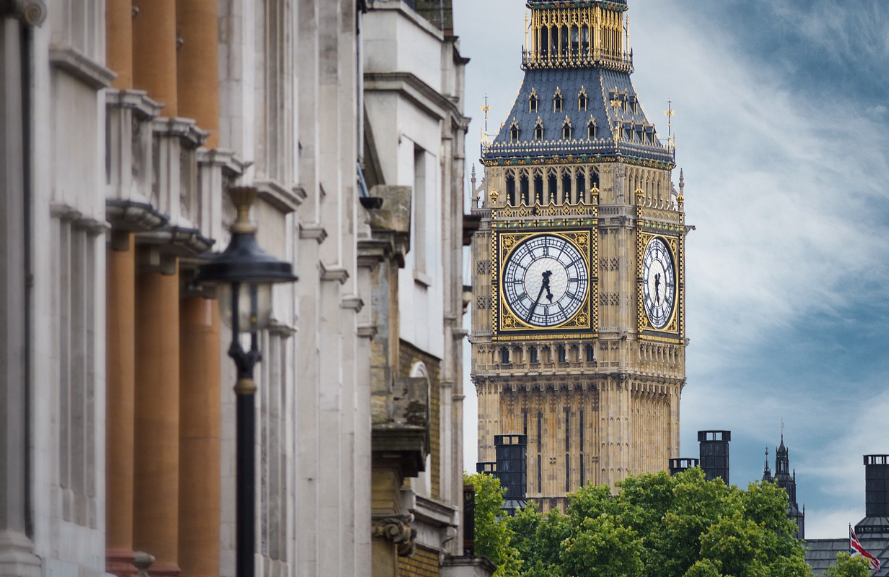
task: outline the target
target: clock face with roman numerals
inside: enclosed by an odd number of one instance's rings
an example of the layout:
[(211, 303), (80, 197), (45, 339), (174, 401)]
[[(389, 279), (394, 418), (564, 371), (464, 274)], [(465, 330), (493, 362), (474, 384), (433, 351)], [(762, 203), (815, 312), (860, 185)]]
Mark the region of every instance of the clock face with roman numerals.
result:
[(663, 239), (655, 237), (649, 241), (644, 253), (642, 269), (642, 285), (644, 308), (647, 316), (653, 328), (658, 329), (664, 329), (671, 319), (676, 295), (676, 286), (675, 271), (672, 254)]
[(589, 287), (589, 278), (586, 259), (577, 246), (561, 236), (542, 234), (524, 240), (510, 253), (503, 269), (502, 288), (506, 303), (516, 317), (529, 326), (545, 328), (556, 327), (568, 321), (578, 312), (585, 301)]

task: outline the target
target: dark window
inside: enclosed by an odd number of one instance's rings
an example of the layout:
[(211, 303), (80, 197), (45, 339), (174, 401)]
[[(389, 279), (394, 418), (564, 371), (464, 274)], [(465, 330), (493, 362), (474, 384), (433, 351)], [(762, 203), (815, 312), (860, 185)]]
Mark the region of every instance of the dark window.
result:
[(570, 457), (567, 453), (565, 456), (565, 467), (566, 471), (565, 482), (565, 489), (566, 493), (570, 491)]
[(534, 136), (535, 140), (542, 140), (544, 135), (543, 125), (537, 124), (539, 125), (535, 126), (534, 132)]
[(586, 111), (588, 106), (588, 98), (586, 94), (581, 93), (578, 98), (578, 111)]
[(571, 196), (572, 180), (570, 174), (566, 172), (562, 177), (562, 185), (564, 201), (566, 202), (570, 202)]
[(583, 487), (585, 483), (585, 476), (584, 459), (584, 455), (582, 452), (580, 455), (580, 472), (579, 470), (580, 478), (580, 486)]
[(596, 127), (595, 122), (591, 120), (587, 126), (587, 136), (588, 140), (593, 140), (597, 138), (597, 131)]
[(541, 449), (542, 441), (542, 412), (538, 412), (537, 419), (537, 443), (538, 451), (542, 450)]
[(570, 140), (572, 137), (572, 132), (571, 125), (567, 123), (563, 125), (562, 132), (562, 138), (565, 140)]
[(567, 363), (567, 354), (566, 349), (564, 345), (558, 345), (557, 347), (558, 363)]
[(556, 195), (557, 189), (557, 179), (555, 173), (550, 173), (548, 179), (548, 190), (549, 200), (554, 200)]
[(527, 411), (523, 411), (523, 433), (527, 438), (528, 430), (528, 416)]
[(511, 174), (507, 176), (506, 184), (507, 192), (507, 200), (508, 204), (512, 205), (516, 204), (516, 194), (515, 180), (514, 176)]
[(509, 348), (505, 347), (500, 348), (501, 358), (501, 362), (504, 364), (509, 364), (510, 360)]
[(586, 357), (586, 361), (589, 362), (594, 362), (595, 360), (594, 352), (594, 348), (592, 344), (587, 344), (585, 347)]
[(530, 363), (535, 364), (539, 363), (538, 353), (538, 349), (536, 347), (532, 347), (529, 352), (530, 352)]
[(554, 112), (562, 112), (563, 106), (563, 100), (562, 96), (557, 94), (553, 99), (554, 107)]
[(535, 113), (538, 111), (538, 99), (536, 95), (532, 94), (529, 98), (529, 108), (530, 112)]
[(567, 408), (565, 408), (565, 450), (568, 451), (570, 450), (570, 410)]
[(579, 414), (579, 441), (580, 447), (582, 450), (584, 443), (584, 411), (580, 409)]
[(540, 454), (538, 454), (537, 459), (537, 489), (538, 493), (542, 492), (542, 459)]
[(529, 181), (527, 175), (522, 175), (520, 182), (520, 189), (521, 201), (525, 203), (526, 205), (530, 204), (530, 200)]
[(514, 125), (513, 125), (510, 130), (510, 138), (512, 142), (517, 142), (519, 139), (519, 130), (518, 126)]
[(576, 176), (576, 186), (577, 190), (578, 202), (585, 202), (586, 180), (585, 176), (582, 172), (578, 172)]

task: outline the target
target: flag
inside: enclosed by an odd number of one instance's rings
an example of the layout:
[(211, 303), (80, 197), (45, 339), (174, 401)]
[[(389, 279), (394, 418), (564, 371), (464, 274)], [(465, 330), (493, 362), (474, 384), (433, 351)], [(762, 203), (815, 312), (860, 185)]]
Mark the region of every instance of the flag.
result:
[(881, 565), (879, 560), (877, 559), (864, 549), (856, 535), (850, 524), (849, 526), (850, 542), (850, 556), (853, 557), (860, 555), (870, 560), (871, 568), (877, 571), (879, 571)]

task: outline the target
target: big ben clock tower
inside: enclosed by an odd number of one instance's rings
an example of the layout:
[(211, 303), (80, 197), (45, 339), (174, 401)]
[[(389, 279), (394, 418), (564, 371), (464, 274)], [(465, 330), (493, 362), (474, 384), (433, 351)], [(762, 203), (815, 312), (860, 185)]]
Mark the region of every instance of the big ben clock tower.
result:
[(685, 377), (685, 237), (690, 228), (685, 223), (682, 190), (673, 187), (674, 150), (660, 139), (642, 109), (630, 77), (634, 65), (626, 44), (626, 0), (527, 0), (531, 15), (522, 63), (526, 75), (514, 106), (495, 139), (483, 145), (484, 188), (474, 212), (481, 220), (472, 242), (474, 307), (472, 334), (472, 375), (479, 397), (479, 461), (495, 461), (495, 435), (522, 435), (526, 445), (526, 498), (539, 501), (545, 510), (562, 504), (566, 495), (587, 484), (613, 484), (631, 474), (664, 470), (679, 453), (679, 404)]

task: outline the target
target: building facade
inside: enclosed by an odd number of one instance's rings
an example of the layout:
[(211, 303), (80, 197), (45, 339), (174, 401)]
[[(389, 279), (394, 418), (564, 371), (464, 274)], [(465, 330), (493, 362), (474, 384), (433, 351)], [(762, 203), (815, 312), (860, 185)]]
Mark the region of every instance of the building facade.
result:
[[(226, 246), (235, 211), (225, 192), (230, 185), (253, 187), (258, 195), (253, 211), (263, 249), (292, 264), (299, 282), (273, 289), (273, 319), (259, 337), (263, 358), (257, 367), (256, 568), (265, 577), (368, 574), (372, 560), (388, 558), (372, 575), (402, 575), (410, 562), (434, 564), (434, 573), (475, 571), (472, 560), (448, 561), (460, 557), (461, 461), (461, 267), (463, 119), (461, 106), (463, 65), (442, 1), (437, 10), (394, 0), (374, 7), (361, 0), (0, 0), (0, 161), (3, 226), (0, 391), (0, 576), (134, 576), (139, 570), (158, 577), (235, 575), (235, 368), (226, 353), (231, 336), (212, 290), (193, 282), (195, 267)], [(411, 55), (401, 44), (417, 37), (426, 44), (409, 62), (378, 60), (389, 49)], [(399, 28), (394, 39), (374, 37), (366, 20)], [(402, 447), (388, 446), (392, 431), (414, 431), (413, 441)], [(406, 396), (426, 410), (399, 412), (396, 401)], [(434, 23), (420, 15), (421, 8), (439, 15)], [(401, 454), (394, 464), (385, 461), (390, 448)], [(424, 316), (398, 314), (424, 306)], [(392, 94), (399, 110), (384, 111)]]
[(663, 143), (645, 114), (630, 78), (633, 66), (625, 24), (626, 1), (555, 3), (529, 0), (530, 18), (522, 64), (526, 75), (513, 107), (495, 138), (481, 146), (485, 177), (474, 213), (481, 221), (472, 241), (473, 274), (472, 377), (479, 396), (479, 461), (494, 461), (495, 435), (524, 434), (527, 440), (527, 497), (548, 508), (562, 504), (565, 495), (586, 484), (612, 484), (632, 474), (666, 469), (679, 450), (679, 402), (685, 379), (685, 238), (690, 228), (685, 221), (682, 177), (678, 191), (673, 185), (674, 152), (669, 143)]

